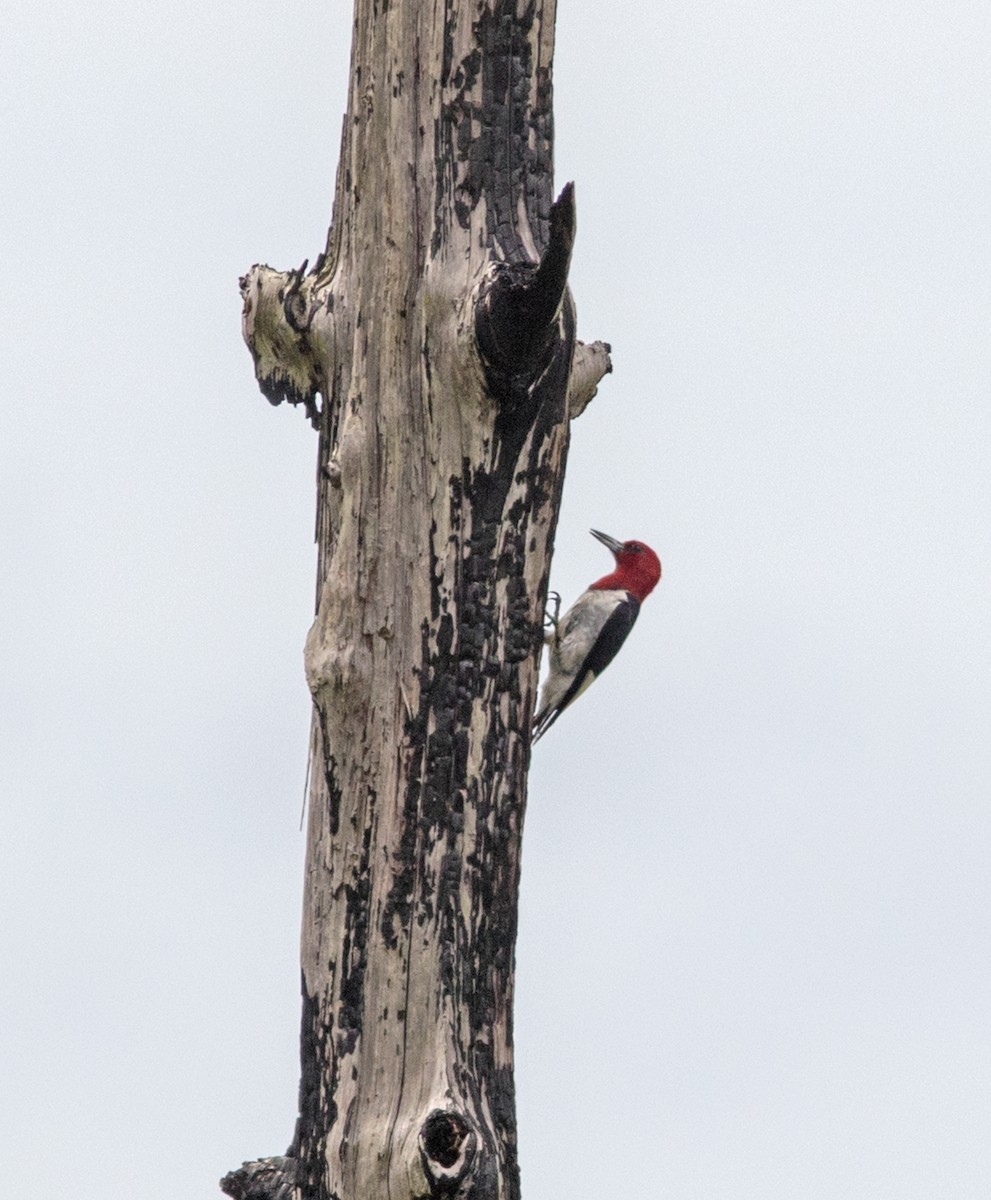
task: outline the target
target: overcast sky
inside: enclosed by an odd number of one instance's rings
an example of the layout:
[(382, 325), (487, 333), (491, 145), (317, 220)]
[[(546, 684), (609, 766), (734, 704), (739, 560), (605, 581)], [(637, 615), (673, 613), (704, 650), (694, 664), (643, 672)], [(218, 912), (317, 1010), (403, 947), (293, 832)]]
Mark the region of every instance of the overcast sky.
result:
[[(991, 455), (991, 19), (986, 1), (673, 0), (610, 12), (590, 0), (560, 0), (556, 65), (557, 185), (576, 180), (580, 229), (572, 269), (581, 336), (613, 343), (615, 371), (575, 428), (552, 583), (568, 600), (609, 565), (589, 526), (656, 546), (666, 570), (623, 655), (539, 745), (531, 774), (518, 954), (517, 1077), (524, 1198), (546, 1200), (622, 1195), (691, 1200), (987, 1200), (991, 1189), (991, 708), (989, 459)], [(213, 1200), (218, 1177), (245, 1159), (285, 1150), (296, 1113), (302, 796), (309, 720), (301, 648), (313, 612), (313, 436), (299, 412), (268, 407), (240, 338), (238, 276), (255, 261), (294, 266), (324, 246), (345, 97), (351, 6), (319, 3), (8, 0), (0, 58), (2, 318), (0, 805), (0, 1156), (4, 1195), (63, 1200)]]

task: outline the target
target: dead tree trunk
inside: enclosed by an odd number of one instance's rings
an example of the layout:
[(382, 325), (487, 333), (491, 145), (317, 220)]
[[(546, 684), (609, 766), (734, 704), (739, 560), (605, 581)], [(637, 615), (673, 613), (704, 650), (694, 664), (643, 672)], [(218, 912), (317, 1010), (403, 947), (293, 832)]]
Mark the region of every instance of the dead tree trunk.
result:
[(440, 1196), (506, 1200), (518, 1196), (512, 1039), (513, 976), (521, 838), (543, 609), (572, 414), (582, 411), (609, 365), (608, 346), (576, 344), (567, 275), (576, 226), (571, 185), (552, 203), (551, 63), (555, 0), (356, 0), (350, 83), (331, 232), (314, 269), (282, 272), (256, 265), (242, 281), (245, 333), (262, 391), (272, 401), (302, 404), (318, 432), (318, 612), (306, 643), (306, 671), (314, 702), (307, 860), (302, 935), (302, 1072), (296, 1133), (286, 1157), (248, 1164), (222, 1181), (228, 1195), (305, 1200), (395, 1200)]

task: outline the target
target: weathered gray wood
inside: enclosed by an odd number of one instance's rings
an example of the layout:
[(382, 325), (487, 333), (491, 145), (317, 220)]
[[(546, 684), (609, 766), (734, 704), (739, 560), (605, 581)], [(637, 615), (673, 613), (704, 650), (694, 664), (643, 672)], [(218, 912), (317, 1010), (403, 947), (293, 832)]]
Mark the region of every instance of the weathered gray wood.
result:
[(315, 712), (301, 954), (303, 1003), (299, 1116), (289, 1156), (248, 1165), (222, 1183), (229, 1195), (337, 1200), (450, 1196), (505, 1200), (519, 1196), (513, 1078), (512, 1011), (518, 883), (530, 736), (550, 556), (564, 472), (571, 415), (581, 411), (609, 366), (607, 346), (583, 347), (572, 377), (575, 318), (566, 280), (576, 225), (571, 186), (552, 205), (551, 70), (555, 1), (357, 0), (349, 95), (331, 231), (315, 268), (281, 273), (258, 265), (242, 280), (245, 331), (261, 389), (271, 401), (301, 404), (319, 431), (317, 611), (304, 658)]
[(293, 1200), (296, 1195), (296, 1177), (297, 1159), (285, 1157), (275, 1157), (245, 1164), (240, 1168), (228, 1174), (221, 1182), (221, 1189), (235, 1200)]

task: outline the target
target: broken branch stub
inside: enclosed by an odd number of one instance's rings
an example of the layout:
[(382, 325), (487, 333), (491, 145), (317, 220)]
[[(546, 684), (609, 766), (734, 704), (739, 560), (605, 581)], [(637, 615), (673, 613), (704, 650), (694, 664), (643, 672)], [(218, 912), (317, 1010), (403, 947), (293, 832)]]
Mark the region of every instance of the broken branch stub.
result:
[(612, 372), (611, 347), (608, 343), (598, 341), (588, 344), (576, 340), (568, 387), (568, 412), (571, 419), (580, 416), (597, 393), (598, 386), (604, 376)]
[(284, 402), (302, 406), (314, 427), (319, 428), (318, 395), (324, 392), (323, 373), (319, 356), (308, 335), (313, 313), (308, 302), (314, 273), (307, 276), (305, 261), (299, 269), (282, 272), (258, 263), (239, 281), (243, 300), (242, 333), (254, 361), (256, 379), (263, 394), (274, 406)]

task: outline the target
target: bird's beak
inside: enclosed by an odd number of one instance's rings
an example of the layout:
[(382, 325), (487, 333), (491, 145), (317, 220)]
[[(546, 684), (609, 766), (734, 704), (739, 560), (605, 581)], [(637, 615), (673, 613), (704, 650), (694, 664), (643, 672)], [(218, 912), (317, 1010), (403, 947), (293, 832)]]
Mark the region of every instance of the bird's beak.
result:
[(622, 549), (623, 543), (612, 537), (598, 530), (593, 529), (589, 532), (610, 550), (614, 555), (619, 553)]

